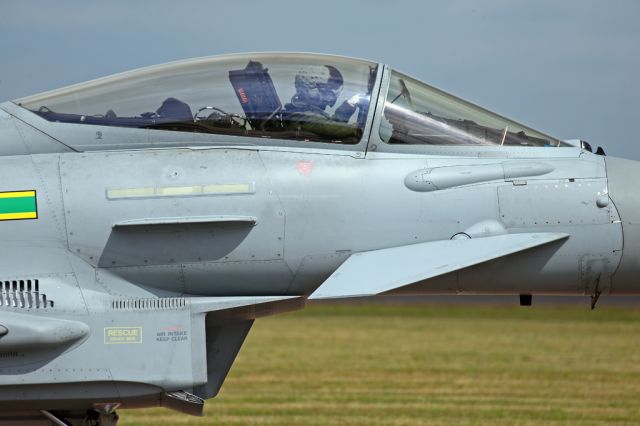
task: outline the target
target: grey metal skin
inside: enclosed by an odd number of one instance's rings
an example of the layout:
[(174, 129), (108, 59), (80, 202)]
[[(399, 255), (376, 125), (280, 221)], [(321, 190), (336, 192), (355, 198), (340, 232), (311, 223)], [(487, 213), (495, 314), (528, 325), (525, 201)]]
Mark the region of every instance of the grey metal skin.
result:
[[(49, 424), (40, 409), (72, 424), (80, 424), (87, 410), (97, 410), (102, 424), (114, 424), (113, 407), (164, 406), (192, 414), (201, 414), (203, 400), (215, 396), (255, 318), (302, 307), (305, 299), (380, 294), (572, 294), (576, 295), (637, 294), (640, 290), (634, 275), (640, 272), (639, 201), (633, 186), (640, 168), (636, 162), (599, 156), (577, 148), (391, 146), (381, 141), (376, 131), (381, 119), (381, 95), (376, 108), (371, 108), (362, 142), (350, 147), (310, 145), (203, 135), (199, 144), (179, 133), (127, 129), (126, 143), (117, 144), (126, 129), (49, 122), (10, 102), (0, 104), (0, 191), (33, 189), (37, 191), (38, 220), (0, 221), (2, 299), (0, 309), (0, 424)], [(386, 67), (375, 84), (383, 92)], [(46, 296), (48, 303), (29, 302)], [(91, 139), (100, 130), (103, 141)]]

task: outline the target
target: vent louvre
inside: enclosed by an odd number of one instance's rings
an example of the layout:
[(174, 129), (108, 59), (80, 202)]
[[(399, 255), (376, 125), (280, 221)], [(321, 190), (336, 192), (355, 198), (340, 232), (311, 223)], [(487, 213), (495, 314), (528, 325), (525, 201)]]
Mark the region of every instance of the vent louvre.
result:
[(35, 309), (54, 308), (54, 301), (48, 300), (46, 294), (39, 292), (39, 279), (27, 279), (25, 280), (10, 280), (0, 281), (0, 307), (24, 308), (28, 309), (37, 308)]
[(112, 309), (117, 310), (163, 310), (182, 309), (187, 306), (187, 300), (184, 298), (159, 298), (137, 299), (121, 299), (112, 301)]

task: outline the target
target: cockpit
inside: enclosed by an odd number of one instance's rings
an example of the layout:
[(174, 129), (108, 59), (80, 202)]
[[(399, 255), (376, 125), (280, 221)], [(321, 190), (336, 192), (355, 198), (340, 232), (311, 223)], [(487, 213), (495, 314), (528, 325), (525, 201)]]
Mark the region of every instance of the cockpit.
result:
[[(505, 146), (558, 147), (568, 144), (456, 97), (382, 65), (367, 61), (334, 56), (310, 54), (269, 54), (265, 53), (221, 56), (186, 60), (132, 71), (20, 99), (16, 103), (50, 122), (234, 136), (258, 138), (255, 140), (288, 140), (353, 145), (366, 142), (363, 137), (369, 128), (371, 136), (390, 149), (404, 145)], [(379, 106), (374, 115), (371, 111), (375, 105)]]
[(125, 73), (19, 100), (19, 104), (49, 121), (69, 123), (257, 137), (332, 142), (351, 144), (358, 143), (362, 136), (378, 67), (375, 63), (322, 55), (286, 54), (272, 55), (256, 54), (208, 58), (177, 62)]

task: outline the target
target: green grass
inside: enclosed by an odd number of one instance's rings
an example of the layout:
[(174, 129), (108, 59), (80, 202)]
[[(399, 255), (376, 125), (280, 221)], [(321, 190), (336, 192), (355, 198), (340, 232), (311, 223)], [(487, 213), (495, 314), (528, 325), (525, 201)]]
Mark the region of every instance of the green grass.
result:
[(261, 319), (256, 322), (218, 397), (207, 402), (205, 418), (191, 417), (163, 409), (120, 411), (122, 425), (195, 424), (237, 425), (473, 425), (640, 425), (640, 311), (628, 308), (550, 307), (437, 306), (431, 305), (316, 305), (294, 313)]

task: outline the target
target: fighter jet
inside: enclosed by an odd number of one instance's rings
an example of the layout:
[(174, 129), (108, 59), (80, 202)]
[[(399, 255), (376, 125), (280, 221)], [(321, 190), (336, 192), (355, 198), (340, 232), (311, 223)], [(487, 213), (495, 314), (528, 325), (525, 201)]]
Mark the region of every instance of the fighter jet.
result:
[(516, 294), (527, 305), (536, 294), (590, 295), (594, 306), (601, 294), (638, 294), (640, 265), (640, 201), (636, 193), (640, 167), (632, 161), (607, 157), (581, 140), (563, 141), (475, 105), (379, 63), (330, 55), (266, 53), (204, 57), (135, 70), (0, 104), (0, 420), (1, 424), (116, 425), (118, 408), (161, 406), (200, 416), (206, 399), (216, 396), (255, 318), (304, 307), (305, 300), (403, 294)]

